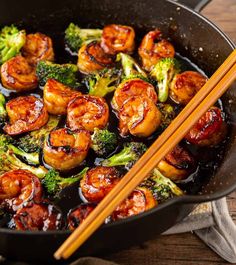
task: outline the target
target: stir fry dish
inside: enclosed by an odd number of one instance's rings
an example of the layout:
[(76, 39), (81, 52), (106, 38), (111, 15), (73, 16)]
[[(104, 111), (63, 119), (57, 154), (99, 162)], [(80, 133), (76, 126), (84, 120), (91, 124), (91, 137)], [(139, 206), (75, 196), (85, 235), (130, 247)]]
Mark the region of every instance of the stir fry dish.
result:
[[(42, 32), (28, 32), (13, 25), (3, 27), (0, 32), (0, 73), (1, 77), (0, 96), (0, 226), (11, 229), (22, 230), (74, 230), (132, 167), (185, 106), (206, 83), (207, 77), (200, 69), (178, 53), (168, 37), (163, 35), (160, 29), (153, 30), (142, 35), (142, 40), (138, 41), (134, 28), (127, 25), (110, 24), (101, 29), (81, 28), (72, 22), (65, 30), (62, 41), (58, 42), (54, 35)], [(153, 171), (115, 210), (107, 219), (106, 223), (112, 222), (142, 213), (174, 197), (197, 193), (201, 190), (201, 185), (216, 169), (220, 157), (216, 158), (227, 135), (227, 120), (221, 104), (217, 104), (209, 109), (175, 148), (158, 163)], [(65, 51), (62, 56), (56, 52), (61, 50)]]

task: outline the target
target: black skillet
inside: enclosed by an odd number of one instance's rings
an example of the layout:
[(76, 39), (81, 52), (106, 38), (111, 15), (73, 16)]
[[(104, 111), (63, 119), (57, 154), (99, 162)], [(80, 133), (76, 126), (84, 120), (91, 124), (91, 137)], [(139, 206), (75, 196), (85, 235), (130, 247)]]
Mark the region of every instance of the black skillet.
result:
[[(64, 31), (69, 22), (76, 22), (83, 26), (89, 25), (100, 26), (111, 23), (117, 23), (131, 25), (139, 32), (144, 33), (156, 26), (163, 31), (164, 35), (169, 37), (179, 53), (188, 58), (206, 72), (210, 76), (224, 60), (234, 48), (234, 44), (215, 26), (196, 12), (173, 1), (155, 0), (140, 0), (136, 1), (130, 0), (105, 0), (101, 1), (95, 0), (42, 0), (38, 1), (26, 0), (0, 0), (0, 26), (16, 22), (33, 31), (40, 31), (51, 34)], [(203, 176), (206, 180), (201, 194), (193, 195), (188, 195), (170, 200), (156, 208), (137, 216), (101, 227), (79, 250), (76, 255), (88, 255), (112, 251), (145, 241), (164, 231), (182, 219), (189, 213), (196, 203), (218, 199), (232, 192), (236, 187), (236, 168), (235, 164), (236, 158), (236, 106), (235, 102), (236, 94), (233, 87), (223, 97), (224, 108), (229, 117), (231, 128), (228, 139), (225, 144), (226, 148), (223, 161), (214, 175), (210, 178)], [(0, 228), (0, 254), (11, 259), (20, 260), (37, 261), (43, 264), (51, 259), (54, 252), (70, 233), (66, 231), (38, 232), (22, 232)], [(182, 0), (198, 11), (208, 2), (198, 0)]]

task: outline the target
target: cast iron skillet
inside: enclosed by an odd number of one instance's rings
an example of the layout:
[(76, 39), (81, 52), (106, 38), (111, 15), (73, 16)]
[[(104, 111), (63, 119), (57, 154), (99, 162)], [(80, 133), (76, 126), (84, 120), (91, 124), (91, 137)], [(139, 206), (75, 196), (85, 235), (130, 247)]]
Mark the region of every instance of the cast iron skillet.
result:
[[(154, 27), (161, 28), (165, 36), (169, 36), (177, 51), (187, 57), (201, 68), (210, 76), (224, 60), (234, 48), (233, 43), (215, 26), (196, 12), (173, 1), (155, 0), (105, 0), (101, 1), (93, 0), (42, 0), (38, 1), (26, 0), (1, 0), (0, 9), (0, 26), (7, 24), (19, 22), (22, 26), (30, 27), (32, 31), (42, 31), (47, 34), (47, 29), (51, 32), (62, 32), (71, 21), (76, 22), (83, 26), (90, 24), (94, 26), (100, 26), (111, 23), (133, 25), (137, 31), (147, 32)], [(232, 87), (223, 98), (223, 103), (232, 125), (223, 162), (218, 169), (216, 173), (205, 186), (201, 194), (197, 195), (189, 195), (173, 199), (149, 211), (137, 216), (101, 227), (79, 250), (75, 255), (89, 255), (104, 252), (112, 251), (142, 242), (167, 229), (185, 217), (191, 210), (196, 203), (218, 199), (232, 192), (236, 187), (236, 168), (235, 164), (236, 158), (236, 104), (234, 104), (236, 93)], [(11, 259), (46, 262), (52, 260), (52, 254), (70, 233), (65, 231), (37, 232), (21, 232), (0, 228), (0, 254)], [(194, 0), (190, 2), (200, 9), (207, 1)], [(190, 1), (183, 1), (189, 4)]]

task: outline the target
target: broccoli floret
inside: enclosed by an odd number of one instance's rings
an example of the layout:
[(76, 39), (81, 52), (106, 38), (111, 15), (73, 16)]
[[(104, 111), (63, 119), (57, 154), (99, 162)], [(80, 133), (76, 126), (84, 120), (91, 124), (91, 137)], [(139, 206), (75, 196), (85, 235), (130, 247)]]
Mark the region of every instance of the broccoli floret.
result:
[(67, 186), (68, 186), (78, 181), (82, 178), (89, 168), (87, 167), (86, 167), (79, 173), (74, 176), (66, 178), (61, 177), (58, 172), (54, 169), (50, 169), (42, 181), (42, 182), (48, 193), (54, 195)]
[(121, 79), (121, 70), (119, 70), (114, 68), (112, 69), (105, 69), (94, 74), (87, 75), (84, 81), (85, 84), (89, 90), (89, 94), (92, 95), (102, 97), (106, 96), (109, 93), (114, 91), (118, 85)]
[(161, 116), (161, 126), (160, 124), (161, 130), (165, 130), (176, 116), (176, 113), (174, 109), (170, 104), (162, 103), (158, 103), (157, 105), (162, 115)]
[(117, 56), (117, 61), (121, 61), (123, 71), (124, 77), (123, 75), (123, 80), (125, 80), (137, 78), (143, 79), (144, 81), (148, 81), (148, 77), (147, 75), (138, 64), (130, 55), (123, 53), (119, 53)]
[(156, 64), (150, 74), (158, 83), (158, 97), (160, 102), (164, 102), (167, 100), (169, 92), (169, 87), (172, 80), (177, 73), (179, 73), (180, 69), (179, 63), (176, 59), (172, 58), (163, 58)]
[(38, 130), (30, 132), (30, 133), (25, 136), (20, 138), (17, 143), (17, 146), (24, 151), (28, 153), (35, 152), (39, 152), (42, 147), (44, 141), (49, 132), (55, 128), (56, 128), (59, 122), (59, 117), (57, 116), (51, 116), (50, 115), (49, 120), (46, 125), (45, 125)]
[(0, 94), (0, 126), (3, 126), (4, 125), (7, 118), (7, 112), (5, 108), (5, 98), (3, 94), (1, 92)]
[(17, 55), (22, 47), (25, 43), (26, 39), (26, 34), (24, 30), (19, 31), (14, 25), (10, 25), (12, 26), (6, 26), (0, 30), (0, 65), (2, 64), (11, 58)]
[(7, 152), (7, 150), (11, 150), (14, 154), (23, 158), (29, 163), (31, 164), (38, 165), (39, 163), (39, 153), (37, 152), (32, 153), (28, 153), (18, 148), (13, 144), (14, 142), (14, 140), (9, 136), (2, 134), (0, 134), (0, 146), (3, 150), (4, 148)]
[(168, 178), (167, 178), (161, 174), (159, 170), (155, 168), (151, 176), (140, 185), (149, 188), (152, 192), (156, 200), (160, 203), (165, 201), (176, 196), (180, 196), (184, 194), (184, 192), (173, 182)]
[(3, 148), (0, 147), (0, 174), (2, 174), (11, 170), (21, 169), (25, 169), (28, 170), (40, 178), (43, 178), (47, 172), (47, 169), (41, 166), (37, 167), (35, 167), (28, 165), (24, 163), (14, 155), (13, 151), (9, 149), (7, 151)]
[(43, 87), (49, 78), (54, 79), (68, 86), (75, 87), (78, 85), (76, 78), (76, 74), (78, 70), (77, 66), (73, 64), (59, 64), (53, 63), (49, 61), (39, 61), (36, 68), (36, 74), (39, 80), (39, 84)]
[(125, 166), (125, 167), (127, 170), (131, 168), (135, 163), (143, 154), (147, 149), (146, 145), (142, 143), (138, 142), (129, 142), (131, 143), (126, 143), (123, 148), (119, 153), (115, 154), (109, 158), (104, 160), (101, 162), (102, 166)]
[(77, 53), (80, 47), (84, 44), (86, 44), (93, 41), (99, 40), (101, 39), (102, 31), (101, 29), (82, 29), (78, 26), (73, 23), (70, 23), (68, 27), (65, 31), (65, 41), (71, 52)]
[(116, 148), (117, 142), (117, 138), (115, 133), (108, 131), (110, 130), (104, 129), (103, 130), (101, 129), (95, 128), (94, 132), (91, 138), (92, 138), (92, 143), (91, 147), (95, 152), (97, 155), (102, 156), (108, 155), (110, 153)]

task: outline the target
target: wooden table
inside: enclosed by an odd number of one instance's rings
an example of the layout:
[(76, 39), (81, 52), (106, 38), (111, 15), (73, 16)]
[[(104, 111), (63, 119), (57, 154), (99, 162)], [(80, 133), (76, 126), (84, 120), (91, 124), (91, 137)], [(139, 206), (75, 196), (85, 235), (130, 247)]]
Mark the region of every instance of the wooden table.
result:
[[(158, 239), (147, 242), (140, 247), (136, 247), (105, 257), (109, 259), (125, 265), (153, 265), (155, 264), (162, 265), (214, 265), (229, 264), (219, 257), (199, 239), (194, 234), (188, 233), (183, 234), (166, 236), (160, 236)], [(201, 13), (208, 18), (232, 38), (236, 44), (236, 0), (213, 0)], [(236, 192), (227, 197), (229, 207), (231, 215), (236, 223)]]

